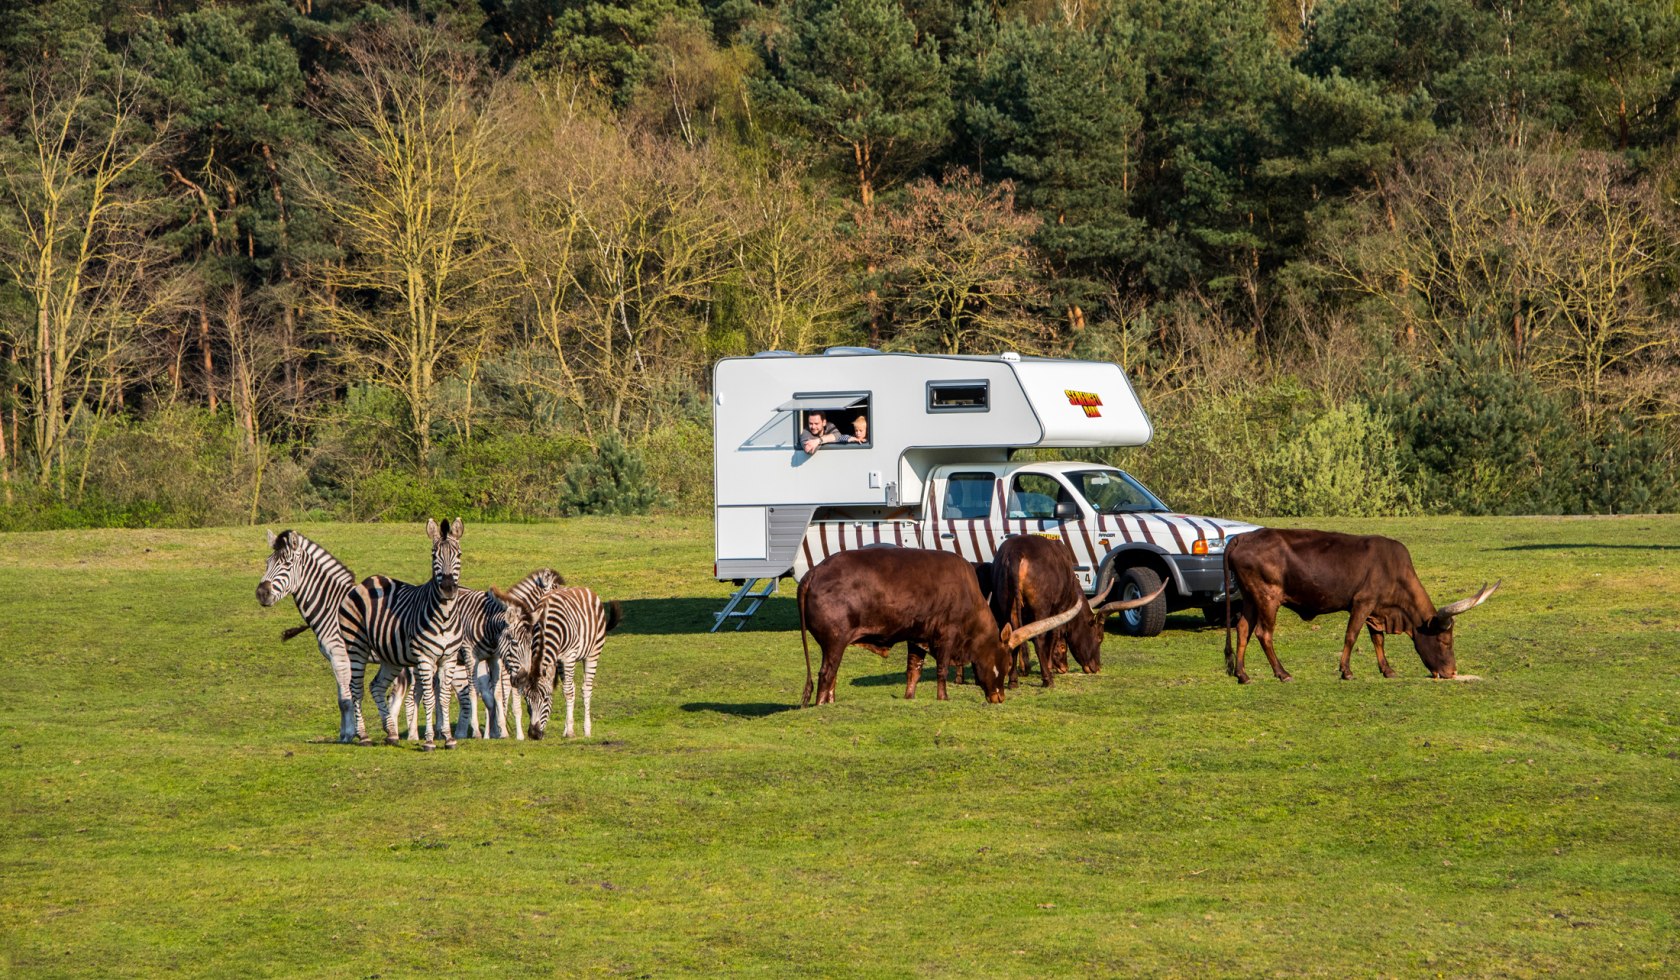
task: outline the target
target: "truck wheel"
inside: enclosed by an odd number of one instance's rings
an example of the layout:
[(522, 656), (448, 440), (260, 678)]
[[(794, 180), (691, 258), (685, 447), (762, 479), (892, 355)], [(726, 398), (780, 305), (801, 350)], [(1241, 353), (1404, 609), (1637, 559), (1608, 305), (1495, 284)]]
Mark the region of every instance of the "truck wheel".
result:
[[(1121, 611), (1117, 616), (1121, 632), (1131, 636), (1147, 637), (1159, 635), (1164, 628), (1167, 612), (1166, 594), (1162, 593), (1153, 602), (1138, 608)], [(1121, 576), (1119, 594), (1117, 598), (1125, 600), (1137, 599), (1155, 592), (1161, 585), (1161, 577), (1149, 567), (1136, 566), (1126, 570)]]

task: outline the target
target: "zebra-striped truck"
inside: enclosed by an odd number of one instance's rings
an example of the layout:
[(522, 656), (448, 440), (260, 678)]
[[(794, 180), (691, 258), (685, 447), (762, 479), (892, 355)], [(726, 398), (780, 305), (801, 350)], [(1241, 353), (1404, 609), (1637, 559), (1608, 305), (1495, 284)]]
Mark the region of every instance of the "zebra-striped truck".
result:
[(715, 576), (740, 587), (716, 621), (747, 615), (735, 607), (768, 594), (779, 577), (801, 577), (830, 553), (862, 547), (899, 546), (953, 551), (975, 562), (990, 561), (1003, 540), (1022, 533), (1056, 538), (1068, 545), (1080, 581), (1089, 595), (1119, 582), (1114, 598), (1140, 598), (1169, 585), (1157, 602), (1121, 614), (1121, 629), (1137, 637), (1160, 633), (1169, 610), (1199, 607), (1213, 622), (1224, 623), (1221, 557), (1228, 539), (1256, 525), (1175, 513), (1139, 482), (1113, 466), (1082, 462), (1020, 462), (1011, 458), (1018, 449), (1144, 445), (1153, 429), (1123, 371), (1111, 363), (1021, 357), (1010, 352), (991, 357), (889, 354), (844, 347), (815, 357), (770, 353), (718, 362), (713, 392), (716, 520)]

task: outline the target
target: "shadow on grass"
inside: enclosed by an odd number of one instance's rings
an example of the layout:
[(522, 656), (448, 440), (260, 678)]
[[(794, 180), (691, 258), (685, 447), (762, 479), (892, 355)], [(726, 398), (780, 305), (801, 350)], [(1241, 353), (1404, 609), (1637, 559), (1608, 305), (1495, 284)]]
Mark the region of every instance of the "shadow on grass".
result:
[(1567, 550), (1633, 550), (1656, 551), (1680, 551), (1680, 545), (1656, 544), (1565, 543), (1546, 543), (1508, 546), (1497, 550), (1508, 551), (1544, 551)]
[[(723, 598), (620, 599), (623, 617), (613, 634), (638, 635), (665, 635), (704, 634), (710, 632), (716, 620), (715, 614), (723, 609), (727, 599)], [(797, 609), (792, 597), (776, 596), (766, 601), (754, 616), (746, 621), (740, 632), (766, 632), (798, 630)], [(718, 633), (735, 632), (738, 621), (725, 624)]]
[(712, 712), (745, 718), (757, 718), (800, 709), (799, 704), (750, 703), (730, 704), (732, 703), (698, 702), (681, 705), (681, 709), (688, 712)]

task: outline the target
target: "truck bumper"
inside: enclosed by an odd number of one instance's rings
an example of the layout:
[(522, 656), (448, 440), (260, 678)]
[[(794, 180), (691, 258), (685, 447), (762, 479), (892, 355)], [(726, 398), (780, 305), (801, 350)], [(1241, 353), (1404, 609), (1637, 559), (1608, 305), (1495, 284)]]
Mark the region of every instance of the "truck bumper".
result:
[(1209, 598), (1220, 595), (1225, 591), (1222, 555), (1205, 556), (1171, 556), (1182, 579), (1185, 592), (1190, 595)]

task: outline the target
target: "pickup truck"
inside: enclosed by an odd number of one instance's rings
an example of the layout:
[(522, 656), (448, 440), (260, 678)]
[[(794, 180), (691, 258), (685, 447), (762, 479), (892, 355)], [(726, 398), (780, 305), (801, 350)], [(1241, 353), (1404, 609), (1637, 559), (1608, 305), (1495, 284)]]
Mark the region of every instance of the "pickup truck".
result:
[(1111, 466), (1079, 462), (942, 463), (929, 469), (918, 506), (895, 508), (822, 508), (812, 517), (792, 569), (796, 579), (832, 552), (870, 546), (922, 547), (956, 552), (975, 562), (990, 561), (1003, 540), (1019, 534), (1036, 534), (1068, 543), (1078, 576), (1088, 596), (1112, 573), (1119, 583), (1113, 598), (1137, 598), (1151, 593), (1165, 580), (1169, 588), (1153, 603), (1118, 615), (1120, 630), (1135, 637), (1160, 634), (1169, 611), (1199, 608), (1211, 624), (1224, 624), (1222, 556), (1231, 537), (1258, 528), (1250, 523), (1176, 513), (1129, 474)]

